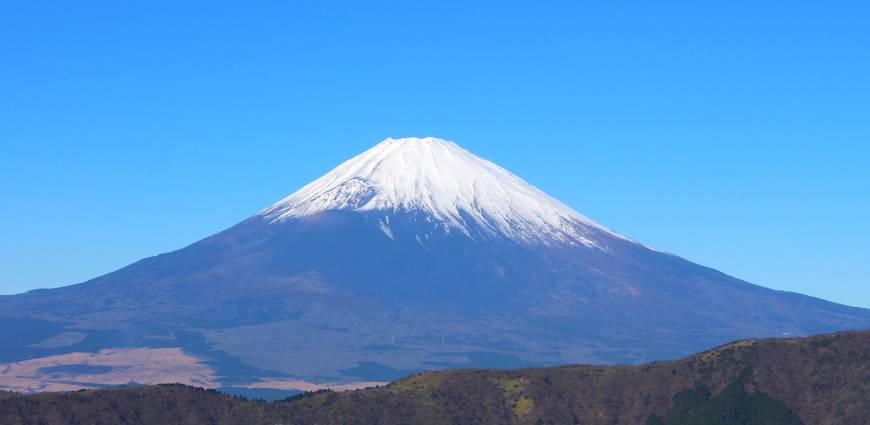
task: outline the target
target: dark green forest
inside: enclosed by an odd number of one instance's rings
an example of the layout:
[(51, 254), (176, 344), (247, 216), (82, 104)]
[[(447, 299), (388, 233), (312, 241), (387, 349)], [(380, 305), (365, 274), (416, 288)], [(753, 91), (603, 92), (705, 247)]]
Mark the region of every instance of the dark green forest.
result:
[(761, 391), (749, 394), (745, 389), (752, 371), (747, 367), (738, 377), (715, 396), (711, 394), (710, 390), (701, 384), (677, 393), (673, 398), (672, 406), (665, 419), (651, 414), (645, 425), (802, 425), (800, 419), (782, 402)]

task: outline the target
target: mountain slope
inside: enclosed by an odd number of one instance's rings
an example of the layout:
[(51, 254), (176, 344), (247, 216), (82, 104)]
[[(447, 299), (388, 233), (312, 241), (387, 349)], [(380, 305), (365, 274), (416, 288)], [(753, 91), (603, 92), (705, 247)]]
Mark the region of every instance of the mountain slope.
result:
[(735, 339), (870, 328), (870, 312), (796, 294), (766, 289), (644, 246), (614, 232), (562, 204), (503, 169), (448, 142), (436, 139), (388, 139), (246, 221), (180, 250), (147, 259), (82, 284), (0, 298), (0, 361), (7, 362), (52, 355), (121, 347), (180, 348), (213, 370), (222, 385), (275, 385), (282, 388), (299, 379), (318, 382), (383, 381), (423, 369), (455, 367), (515, 367), (583, 362), (632, 363), (682, 356)]
[(271, 403), (247, 401), (189, 387), (174, 385), (26, 396), (0, 394), (0, 422), (7, 424), (144, 424), (326, 424), (540, 424), (639, 425), (643, 424), (756, 425), (788, 424), (839, 425), (864, 425), (870, 413), (870, 331), (801, 338), (739, 341), (680, 360), (636, 366), (571, 366), (515, 370), (456, 370), (416, 374), (384, 387), (338, 393), (319, 392)]

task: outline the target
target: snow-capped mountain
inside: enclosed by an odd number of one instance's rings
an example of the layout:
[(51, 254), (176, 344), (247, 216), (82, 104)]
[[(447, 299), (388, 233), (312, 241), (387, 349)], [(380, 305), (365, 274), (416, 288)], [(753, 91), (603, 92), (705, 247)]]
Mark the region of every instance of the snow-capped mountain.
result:
[(81, 284), (0, 298), (0, 363), (109, 348), (173, 348), (196, 358), (207, 371), (196, 376), (218, 376), (221, 384), (269, 386), (302, 379), (315, 381), (381, 380), (422, 369), (451, 367), (544, 365), (577, 362), (636, 362), (680, 356), (739, 338), (817, 333), (870, 327), (870, 312), (801, 295), (763, 288), (634, 242), (589, 219), (502, 168), (442, 139), (387, 139), (245, 221), (182, 249), (149, 258)]
[[(524, 242), (549, 242), (580, 243), (590, 246), (595, 245), (584, 229), (591, 228), (604, 231), (614, 236), (622, 237), (558, 201), (501, 167), (477, 156), (449, 141), (430, 137), (426, 138), (388, 138), (367, 151), (347, 161), (328, 173), (262, 212), (262, 216), (277, 222), (338, 210), (362, 212), (382, 211), (393, 213), (401, 212), (421, 214), (441, 226), (445, 232), (458, 231), (470, 237), (481, 235), (501, 236)], [(381, 222), (384, 233), (391, 235), (388, 222)]]

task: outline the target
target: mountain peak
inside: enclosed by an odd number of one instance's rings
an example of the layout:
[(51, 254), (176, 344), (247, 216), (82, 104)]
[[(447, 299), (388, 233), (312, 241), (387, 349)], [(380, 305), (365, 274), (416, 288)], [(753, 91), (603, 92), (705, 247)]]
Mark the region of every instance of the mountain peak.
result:
[(334, 210), (348, 210), (362, 212), (403, 212), (425, 213), (447, 231), (457, 230), (469, 236), (481, 234), (505, 236), (525, 241), (579, 243), (589, 246), (598, 246), (590, 234), (600, 231), (619, 236), (541, 191), (505, 169), (462, 148), (454, 142), (432, 137), (420, 138), (387, 138), (370, 149), (340, 165), (328, 173), (260, 213), (274, 223)]
[(431, 137), (411, 137), (397, 138), (389, 137), (382, 142), (410, 144), (417, 143), (445, 144), (457, 146), (454, 142), (430, 136)]

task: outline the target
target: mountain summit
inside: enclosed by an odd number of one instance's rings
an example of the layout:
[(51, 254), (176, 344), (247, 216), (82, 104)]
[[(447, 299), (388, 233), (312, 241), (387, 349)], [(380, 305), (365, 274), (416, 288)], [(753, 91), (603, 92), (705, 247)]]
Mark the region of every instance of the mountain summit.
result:
[[(353, 158), (261, 213), (264, 217), (276, 221), (305, 217), (332, 210), (365, 212), (384, 211), (423, 215), (441, 224), (444, 231), (458, 231), (470, 236), (502, 236), (526, 242), (550, 242), (579, 243), (589, 246), (597, 245), (585, 229), (592, 228), (617, 235), (529, 184), (510, 172), (469, 152), (450, 141), (428, 137), (416, 138), (386, 139), (369, 150)], [(390, 235), (388, 224), (383, 223), (383, 231)]]
[(161, 376), (179, 376), (194, 370), (201, 385), (230, 385), (263, 388), (300, 388), (300, 381), (327, 382), (387, 380), (422, 369), (461, 367), (509, 367), (587, 362), (632, 363), (682, 356), (736, 339), (870, 328), (870, 312), (788, 292), (770, 290), (641, 245), (594, 222), (502, 168), (442, 139), (387, 139), (247, 220), (184, 248), (149, 258), (80, 284), (0, 298), (0, 362), (22, 362), (5, 370), (35, 370), (26, 378), (52, 380), (57, 385), (86, 382), (98, 385), (123, 379), (109, 373), (80, 376), (81, 359), (112, 357), (111, 371), (125, 366), (123, 358), (160, 364), (172, 369)]

